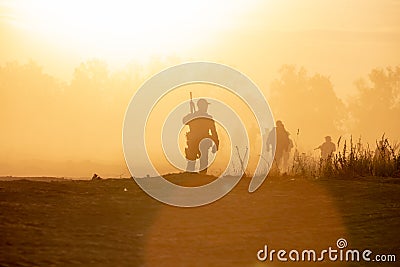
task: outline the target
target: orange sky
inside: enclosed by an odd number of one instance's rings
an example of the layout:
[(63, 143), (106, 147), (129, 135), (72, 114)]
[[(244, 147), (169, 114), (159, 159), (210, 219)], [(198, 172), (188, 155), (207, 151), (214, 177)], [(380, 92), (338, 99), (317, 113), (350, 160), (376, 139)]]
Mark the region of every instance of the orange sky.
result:
[(339, 95), (344, 96), (350, 91), (354, 80), (364, 75), (372, 68), (397, 64), (400, 57), (400, 2), (388, 0), (350, 1), (288, 1), (191, 1), (182, 5), (182, 1), (103, 1), (101, 5), (93, 1), (2, 1), (0, 3), (0, 29), (2, 40), (0, 47), (0, 63), (15, 60), (25, 61), (31, 58), (44, 66), (47, 72), (67, 80), (71, 78), (73, 68), (86, 59), (95, 57), (106, 60), (115, 68), (121, 68), (133, 60), (147, 61), (153, 56), (176, 56), (184, 60), (197, 59), (223, 62), (239, 68), (265, 87), (276, 75), (277, 69), (284, 64), (294, 64), (305, 67), (312, 72), (316, 71), (330, 76)]

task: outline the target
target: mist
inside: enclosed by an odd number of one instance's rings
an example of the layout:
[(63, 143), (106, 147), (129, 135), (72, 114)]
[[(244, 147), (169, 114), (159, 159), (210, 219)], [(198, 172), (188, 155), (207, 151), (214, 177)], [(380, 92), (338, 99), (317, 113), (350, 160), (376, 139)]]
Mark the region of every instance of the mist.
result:
[[(0, 69), (0, 86), (1, 100), (0, 111), (2, 130), (0, 162), (0, 175), (8, 175), (21, 176), (36, 175), (71, 177), (88, 177), (94, 172), (111, 177), (128, 177), (129, 173), (124, 162), (121, 139), (123, 120), (127, 105), (138, 87), (152, 72), (145, 72), (146, 67), (139, 64), (132, 64), (119, 71), (110, 71), (106, 62), (99, 60), (91, 60), (76, 66), (72, 80), (62, 81), (44, 72), (39, 63), (31, 61), (24, 64), (13, 62), (2, 65)], [(299, 150), (303, 152), (308, 152), (321, 143), (326, 135), (332, 136), (335, 143), (339, 137), (348, 138), (352, 135), (355, 140), (361, 137), (363, 143), (369, 143), (372, 148), (383, 134), (394, 143), (399, 141), (400, 125), (398, 121), (400, 114), (400, 66), (373, 69), (363, 77), (355, 77), (354, 89), (356, 93), (345, 102), (336, 95), (334, 85), (327, 74), (309, 73), (306, 69), (290, 65), (283, 65), (268, 88), (263, 88), (276, 120), (282, 120)], [(164, 68), (172, 63), (161, 59), (153, 64), (153, 73)]]

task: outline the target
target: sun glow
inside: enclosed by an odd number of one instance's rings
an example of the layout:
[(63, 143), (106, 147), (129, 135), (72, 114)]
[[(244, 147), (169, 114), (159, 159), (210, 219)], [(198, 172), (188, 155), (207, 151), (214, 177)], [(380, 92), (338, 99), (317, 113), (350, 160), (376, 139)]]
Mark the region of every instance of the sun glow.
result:
[(108, 59), (112, 57), (140, 57), (152, 55), (158, 55), (175, 54), (209, 42), (212, 38), (216, 38), (219, 32), (234, 28), (239, 16), (250, 6), (254, 7), (255, 1), (198, 1), (181, 1), (177, 0), (167, 1), (79, 1), (75, 0), (65, 1), (55, 1), (49, 0), (29, 1), (19, 0), (6, 3), (13, 12), (13, 23), (27, 31), (35, 37), (39, 37), (64, 49), (73, 49), (85, 56), (104, 57)]

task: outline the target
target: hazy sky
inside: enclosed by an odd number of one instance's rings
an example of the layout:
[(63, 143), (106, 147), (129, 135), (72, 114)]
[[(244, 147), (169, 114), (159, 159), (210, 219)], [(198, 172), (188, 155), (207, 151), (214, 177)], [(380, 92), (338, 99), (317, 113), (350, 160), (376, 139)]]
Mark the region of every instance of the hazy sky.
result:
[(305, 67), (311, 72), (318, 72), (330, 76), (339, 95), (344, 96), (351, 90), (354, 80), (366, 75), (371, 68), (398, 64), (400, 55), (400, 2), (392, 0), (322, 1), (307, 0), (303, 1), (243, 1), (100, 1), (25, 1), (21, 0), (7, 1), (2, 0), (0, 6), (0, 31), (2, 41), (0, 45), (0, 63), (15, 60), (25, 61), (31, 58), (45, 67), (45, 71), (66, 80), (70, 79), (74, 68), (81, 62), (90, 58), (104, 59), (114, 68), (122, 68), (132, 60), (148, 61), (152, 57), (173, 55), (185, 60), (206, 60), (222, 62), (238, 67), (262, 86), (267, 87), (277, 74), (277, 70), (284, 64), (294, 64)]

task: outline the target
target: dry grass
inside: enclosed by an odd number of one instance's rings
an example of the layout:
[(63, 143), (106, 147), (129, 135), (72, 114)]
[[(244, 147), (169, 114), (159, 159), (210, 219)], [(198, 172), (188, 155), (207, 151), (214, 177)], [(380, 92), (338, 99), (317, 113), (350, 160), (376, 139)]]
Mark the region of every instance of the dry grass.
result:
[(384, 177), (400, 177), (400, 148), (399, 144), (391, 144), (388, 139), (382, 136), (381, 140), (376, 142), (376, 148), (374, 152), (368, 144), (363, 144), (361, 138), (355, 143), (352, 137), (348, 140), (343, 140), (340, 137), (337, 144), (337, 152), (325, 160), (316, 158), (311, 155), (304, 153), (295, 152), (292, 165), (289, 170), (288, 174), (292, 176), (303, 176), (316, 178), (323, 177), (327, 178), (332, 177), (346, 177), (350, 178), (375, 176)]

